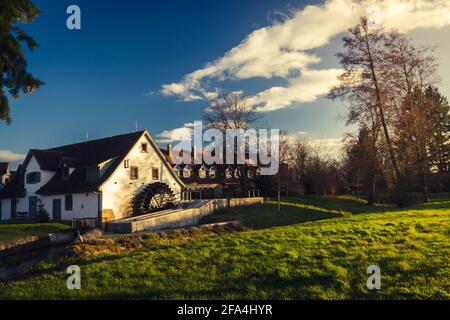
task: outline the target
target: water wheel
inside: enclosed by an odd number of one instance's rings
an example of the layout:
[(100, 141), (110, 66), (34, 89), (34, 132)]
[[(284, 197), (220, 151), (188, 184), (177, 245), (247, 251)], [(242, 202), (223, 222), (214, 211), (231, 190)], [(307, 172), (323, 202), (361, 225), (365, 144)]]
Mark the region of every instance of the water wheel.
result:
[(148, 184), (140, 191), (135, 195), (132, 201), (132, 215), (140, 215), (158, 211), (167, 209), (172, 208), (176, 205), (176, 198), (173, 192), (168, 185), (163, 183), (158, 182), (156, 183)]

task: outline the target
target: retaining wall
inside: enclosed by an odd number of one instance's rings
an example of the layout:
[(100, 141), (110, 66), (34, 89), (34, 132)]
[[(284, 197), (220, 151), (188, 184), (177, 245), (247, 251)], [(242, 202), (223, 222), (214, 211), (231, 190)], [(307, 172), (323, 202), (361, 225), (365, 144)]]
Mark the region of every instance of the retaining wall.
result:
[(108, 232), (121, 233), (131, 233), (146, 230), (158, 230), (197, 225), (203, 217), (212, 214), (217, 210), (232, 207), (250, 205), (263, 203), (264, 199), (261, 197), (257, 197), (253, 198), (243, 198), (221, 199), (205, 200), (204, 205), (194, 208), (171, 210), (170, 212), (153, 215), (146, 219), (139, 220), (115, 221), (106, 223), (106, 229)]

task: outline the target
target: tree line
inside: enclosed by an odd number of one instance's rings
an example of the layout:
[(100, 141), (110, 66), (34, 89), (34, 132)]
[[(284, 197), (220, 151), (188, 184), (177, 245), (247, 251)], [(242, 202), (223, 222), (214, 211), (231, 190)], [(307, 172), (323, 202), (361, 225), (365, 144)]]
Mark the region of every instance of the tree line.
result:
[(350, 29), (348, 35), (343, 38), (344, 50), (336, 54), (343, 69), (337, 85), (330, 90), (328, 98), (341, 101), (347, 105), (346, 121), (347, 125), (356, 125), (357, 131), (348, 133), (345, 137), (342, 158), (338, 160), (325, 156), (306, 141), (298, 140), (283, 144), (284, 168), (280, 173), (281, 189), (286, 195), (291, 192), (323, 194), (348, 193), (366, 196), (370, 205), (381, 199), (381, 194), (390, 193), (395, 195), (391, 200), (402, 206), (409, 203), (408, 193), (420, 191), (424, 202), (429, 202), (431, 191), (450, 191), (450, 108), (447, 98), (441, 94), (438, 88), (437, 64), (433, 54), (433, 48), (417, 46), (405, 35), (395, 31), (386, 31), (381, 26), (371, 23), (367, 18), (362, 18), (358, 25)]
[[(420, 191), (423, 202), (429, 201), (431, 192), (450, 191), (450, 108), (447, 99), (438, 90), (437, 64), (433, 54), (433, 48), (418, 46), (405, 35), (395, 31), (388, 31), (362, 17), (359, 24), (351, 29), (343, 39), (343, 51), (336, 54), (344, 72), (338, 78), (338, 84), (329, 91), (328, 99), (341, 101), (347, 106), (346, 125), (357, 126), (357, 131), (346, 134), (341, 159), (335, 159), (321, 146), (302, 139), (293, 139), (285, 131), (280, 140), (280, 173), (274, 177), (263, 177), (262, 186), (266, 194), (280, 193), (286, 195), (310, 193), (315, 194), (329, 194), (348, 193), (367, 197), (369, 205), (381, 200), (383, 194), (394, 194), (391, 200), (402, 206), (411, 202), (408, 194)], [(215, 108), (205, 118), (210, 126), (246, 128), (253, 125), (259, 117), (242, 101), (234, 95), (232, 99), (222, 98), (214, 103)]]

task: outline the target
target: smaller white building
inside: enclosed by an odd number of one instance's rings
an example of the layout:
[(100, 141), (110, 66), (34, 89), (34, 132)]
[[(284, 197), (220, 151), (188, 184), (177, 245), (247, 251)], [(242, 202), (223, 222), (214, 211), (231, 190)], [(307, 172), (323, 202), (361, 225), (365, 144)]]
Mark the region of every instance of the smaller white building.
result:
[(147, 131), (140, 131), (101, 139), (43, 150), (32, 149), (28, 153), (23, 163), (0, 192), (0, 220), (6, 220), (22, 218), (34, 219), (40, 204), (44, 206), (51, 219), (57, 221), (78, 218), (96, 218), (100, 221), (116, 220), (130, 215), (130, 203), (137, 192), (146, 185), (155, 182), (166, 183), (175, 194), (180, 194), (184, 185), (172, 168), (166, 156), (160, 149)]

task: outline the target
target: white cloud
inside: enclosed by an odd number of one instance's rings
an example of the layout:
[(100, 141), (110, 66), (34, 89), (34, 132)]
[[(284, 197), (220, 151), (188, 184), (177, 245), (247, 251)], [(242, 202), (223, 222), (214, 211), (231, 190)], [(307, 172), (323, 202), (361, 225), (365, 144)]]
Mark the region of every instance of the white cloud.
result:
[(155, 136), (157, 137), (156, 141), (160, 143), (165, 143), (183, 141), (190, 141), (193, 133), (193, 129), (194, 125), (193, 123), (185, 123), (183, 127), (173, 129), (169, 130), (165, 130)]
[(337, 76), (341, 73), (341, 69), (330, 69), (326, 70), (306, 70), (302, 72), (301, 76), (289, 80), (287, 87), (273, 87), (259, 93), (252, 97), (248, 98), (249, 105), (256, 106), (256, 111), (263, 112), (273, 111), (291, 106), (295, 103), (303, 103), (315, 101), (318, 97), (327, 93), (336, 82)]
[(24, 154), (16, 153), (13, 152), (8, 150), (0, 150), (0, 161), (5, 162), (10, 162), (21, 161), (25, 159), (25, 155)]
[(226, 80), (238, 80), (259, 77), (270, 79), (277, 77), (287, 79), (287, 86), (269, 88), (257, 94), (249, 99), (258, 110), (263, 112), (276, 110), (288, 107), (294, 104), (313, 101), (326, 92), (336, 79), (337, 69), (316, 70), (312, 67), (321, 61), (320, 57), (309, 52), (308, 50), (319, 48), (329, 43), (332, 38), (342, 33), (356, 24), (361, 16), (366, 16), (388, 28), (394, 28), (404, 32), (419, 28), (440, 28), (450, 24), (450, 1), (444, 0), (328, 0), (322, 5), (309, 5), (296, 12), (289, 18), (281, 22), (253, 31), (238, 45), (227, 52), (224, 56), (185, 76), (181, 82), (163, 85), (161, 91), (165, 96), (172, 95), (179, 96), (184, 102), (203, 99), (210, 100), (217, 97), (218, 89), (206, 89), (205, 82), (220, 82)]
[(342, 147), (343, 149), (344, 144), (341, 138), (328, 138), (324, 139), (313, 139), (307, 140), (309, 144), (313, 149), (317, 150), (320, 154), (324, 155), (328, 155), (333, 158), (337, 158), (342, 152)]

